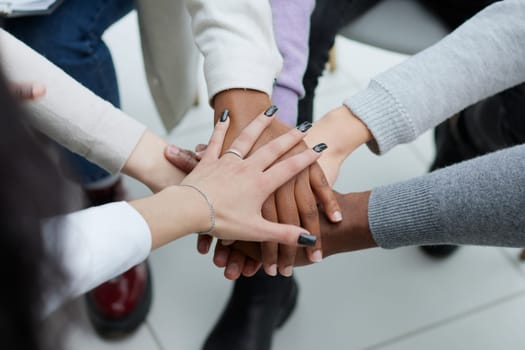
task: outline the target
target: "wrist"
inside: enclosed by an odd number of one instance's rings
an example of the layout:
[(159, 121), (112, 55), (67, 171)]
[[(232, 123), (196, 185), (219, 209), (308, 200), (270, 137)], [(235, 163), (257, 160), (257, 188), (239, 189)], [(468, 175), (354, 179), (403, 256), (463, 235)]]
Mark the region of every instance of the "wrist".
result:
[(164, 156), (164, 150), (167, 144), (163, 139), (150, 131), (146, 131), (123, 167), (122, 172), (140, 181), (149, 187), (153, 192), (157, 192), (168, 186), (180, 183), (186, 174), (168, 162)]
[(343, 195), (338, 194), (337, 199), (343, 211), (343, 221), (336, 224), (331, 224), (327, 227), (322, 229), (322, 243), (324, 256), (376, 247), (377, 245), (370, 230), (368, 219), (368, 204), (371, 191), (357, 193), (350, 193)]
[(224, 110), (228, 108), (229, 114), (230, 124), (225, 142), (225, 147), (229, 146), (235, 137), (258, 115), (270, 106), (271, 102), (269, 97), (266, 93), (259, 91), (247, 89), (231, 89), (220, 92), (216, 95), (213, 101), (214, 115), (215, 122), (217, 122)]
[(148, 224), (152, 237), (152, 250), (192, 233), (206, 231), (210, 229), (210, 211), (206, 202), (200, 194), (192, 188), (183, 186), (169, 186), (155, 195), (141, 199), (129, 202), (129, 204), (139, 212)]
[[(305, 139), (308, 144), (315, 144), (321, 142), (328, 142), (329, 148), (326, 153), (332, 158), (342, 163), (353, 151), (361, 145), (371, 140), (372, 136), (366, 125), (345, 106), (341, 106), (327, 113), (324, 117), (317, 121), (309, 132)], [(332, 136), (337, 134), (337, 138)], [(323, 138), (326, 140), (319, 140)]]

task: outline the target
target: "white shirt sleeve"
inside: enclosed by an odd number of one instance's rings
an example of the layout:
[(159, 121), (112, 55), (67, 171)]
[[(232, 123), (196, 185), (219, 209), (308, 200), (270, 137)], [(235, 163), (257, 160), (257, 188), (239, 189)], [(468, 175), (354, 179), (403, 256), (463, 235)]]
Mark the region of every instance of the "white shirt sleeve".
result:
[(273, 85), (282, 68), (282, 58), (277, 47), (274, 36), (271, 6), (268, 0), (185, 0), (192, 18), (192, 25), (196, 44), (204, 57), (204, 69), (210, 102), (217, 93), (226, 90), (236, 88), (244, 88), (262, 91), (271, 96)]
[(145, 260), (148, 256), (151, 249), (151, 233), (145, 220), (137, 211), (126, 202), (117, 202), (80, 211), (46, 220), (43, 225), (43, 233), (46, 246), (53, 256), (57, 257), (61, 263), (67, 278), (66, 284), (57, 294), (49, 296), (45, 311), (46, 315), (53, 311), (65, 301), (78, 296), (111, 279)]

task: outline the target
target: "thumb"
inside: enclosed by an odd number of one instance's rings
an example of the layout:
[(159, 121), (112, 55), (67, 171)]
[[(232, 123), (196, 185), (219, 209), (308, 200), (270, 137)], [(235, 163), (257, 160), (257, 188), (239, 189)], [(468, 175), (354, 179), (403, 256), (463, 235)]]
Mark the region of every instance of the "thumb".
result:
[(165, 149), (164, 154), (165, 158), (173, 165), (181, 170), (186, 173), (190, 173), (197, 165), (199, 161), (198, 161), (196, 156), (193, 152), (182, 149), (174, 145), (168, 145)]

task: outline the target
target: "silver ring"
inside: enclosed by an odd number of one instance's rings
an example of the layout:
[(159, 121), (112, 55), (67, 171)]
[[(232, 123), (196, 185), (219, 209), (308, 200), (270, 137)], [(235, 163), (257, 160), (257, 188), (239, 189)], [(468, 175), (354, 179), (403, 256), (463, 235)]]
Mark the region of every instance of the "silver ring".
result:
[(229, 153), (233, 154), (237, 156), (241, 159), (243, 159), (244, 158), (240, 151), (236, 150), (238, 149), (231, 148), (229, 149), (227, 149), (223, 154), (223, 156), (228, 153)]

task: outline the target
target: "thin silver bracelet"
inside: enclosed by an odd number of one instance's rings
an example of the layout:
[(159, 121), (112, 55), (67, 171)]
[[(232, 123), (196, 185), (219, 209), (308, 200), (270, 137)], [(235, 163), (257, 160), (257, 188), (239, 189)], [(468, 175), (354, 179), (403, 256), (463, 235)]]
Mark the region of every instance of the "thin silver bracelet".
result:
[(196, 232), (199, 234), (211, 234), (215, 227), (215, 211), (213, 206), (207, 195), (205, 193), (195, 186), (191, 185), (188, 185), (184, 184), (186, 185), (181, 185), (179, 186), (187, 187), (191, 188), (198, 192), (205, 200), (206, 201), (210, 211), (210, 220), (211, 224), (209, 230), (205, 232)]

